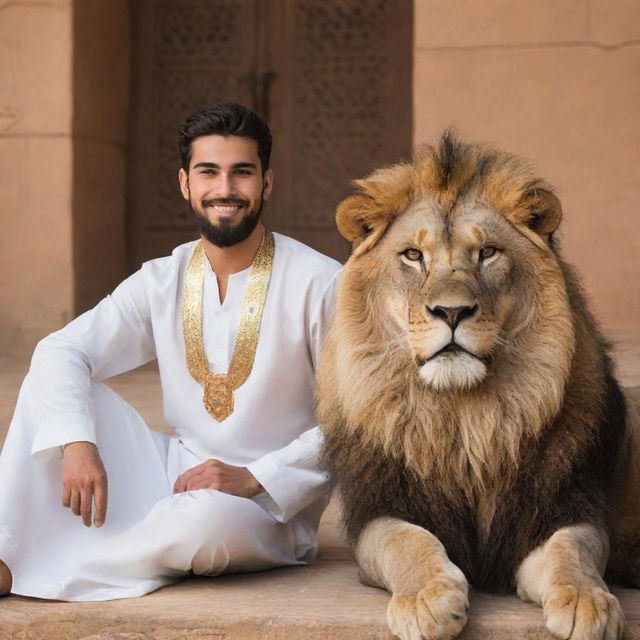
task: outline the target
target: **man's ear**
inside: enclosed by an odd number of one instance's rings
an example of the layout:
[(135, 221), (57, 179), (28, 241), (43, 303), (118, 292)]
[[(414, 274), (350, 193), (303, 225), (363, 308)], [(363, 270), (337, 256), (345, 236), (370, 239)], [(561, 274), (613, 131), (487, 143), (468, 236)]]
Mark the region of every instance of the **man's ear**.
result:
[(273, 182), (273, 172), (271, 168), (270, 168), (265, 171), (263, 178), (263, 187), (262, 196), (264, 200), (267, 200), (272, 190)]
[(178, 175), (181, 192), (185, 200), (189, 201), (190, 197), (188, 178), (187, 172), (182, 168), (180, 168)]
[(388, 225), (395, 216), (394, 213), (384, 212), (377, 208), (372, 197), (362, 194), (358, 194), (348, 197), (339, 204), (336, 215), (336, 223), (339, 231), (344, 238), (352, 244), (352, 255), (359, 256), (371, 249), (383, 235)]

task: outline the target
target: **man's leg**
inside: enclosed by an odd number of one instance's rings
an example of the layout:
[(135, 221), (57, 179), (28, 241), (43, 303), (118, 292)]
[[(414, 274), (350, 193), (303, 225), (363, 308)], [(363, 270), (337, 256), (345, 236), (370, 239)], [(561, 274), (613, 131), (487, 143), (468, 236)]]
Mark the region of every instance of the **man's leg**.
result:
[(158, 501), (170, 494), (171, 489), (166, 476), (166, 437), (150, 431), (138, 414), (116, 394), (103, 384), (92, 384), (92, 402), (95, 418), (98, 449), (107, 470), (109, 489), (109, 500), (106, 524), (101, 528), (86, 528), (80, 519), (62, 505), (61, 454), (58, 447), (31, 455), (31, 449), (37, 426), (37, 399), (27, 377), (21, 389), (15, 413), (0, 460), (0, 558), (12, 569), (14, 593), (49, 598), (64, 598), (61, 586), (64, 579), (73, 571), (82, 555), (90, 550), (96, 543), (144, 518)]
[(31, 455), (31, 447), (35, 431), (35, 402), (27, 379), (21, 391), (15, 415), (0, 462), (0, 556), (9, 566), (13, 574), (13, 593), (64, 600), (103, 600), (141, 595), (178, 580), (190, 571), (204, 575), (215, 575), (224, 571), (252, 571), (281, 565), (296, 564), (294, 524), (279, 524), (253, 501), (210, 490), (202, 490), (173, 495), (167, 475), (166, 439), (150, 431), (136, 412), (104, 384), (93, 384), (92, 391), (98, 449), (108, 472), (109, 500), (105, 526), (85, 528), (80, 519), (61, 505), (61, 455), (58, 449)]
[(71, 600), (88, 600), (107, 599), (140, 595), (176, 581), (189, 573), (212, 576), (225, 572), (254, 571), (285, 565), (300, 564), (295, 555), (295, 538), (292, 523), (281, 524), (277, 522), (252, 500), (229, 495), (213, 490), (203, 489), (173, 495), (157, 503), (144, 520), (100, 542), (84, 557), (79, 573), (64, 583), (65, 598)]

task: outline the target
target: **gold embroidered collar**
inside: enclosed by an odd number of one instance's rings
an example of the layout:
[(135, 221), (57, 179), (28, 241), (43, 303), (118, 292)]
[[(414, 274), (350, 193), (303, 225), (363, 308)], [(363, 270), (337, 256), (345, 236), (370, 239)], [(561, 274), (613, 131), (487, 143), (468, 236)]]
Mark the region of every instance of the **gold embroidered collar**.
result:
[(201, 240), (197, 243), (188, 265), (185, 278), (183, 323), (186, 357), (188, 369), (192, 377), (204, 387), (203, 401), (206, 409), (217, 421), (224, 421), (234, 410), (233, 391), (242, 385), (251, 373), (258, 341), (262, 316), (272, 270), (274, 251), (274, 241), (273, 234), (265, 229), (251, 269), (233, 354), (227, 374), (214, 374), (209, 369), (203, 346), (202, 331), (202, 305), (204, 278), (206, 265), (206, 256)]

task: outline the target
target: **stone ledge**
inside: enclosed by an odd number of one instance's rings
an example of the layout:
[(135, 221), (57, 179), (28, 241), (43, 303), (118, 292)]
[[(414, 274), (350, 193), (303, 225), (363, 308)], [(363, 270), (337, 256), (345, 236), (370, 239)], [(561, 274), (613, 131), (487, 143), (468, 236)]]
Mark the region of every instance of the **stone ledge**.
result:
[[(62, 603), (12, 596), (0, 601), (0, 640), (155, 640), (220, 639), (317, 640), (333, 638), (356, 640), (392, 638), (386, 626), (385, 612), (389, 596), (385, 591), (359, 584), (355, 563), (350, 560), (322, 560), (311, 566), (281, 569), (254, 574), (232, 575), (215, 578), (192, 578), (141, 598), (92, 603)], [(512, 596), (501, 597), (475, 593), (471, 597), (470, 620), (459, 640), (547, 640), (551, 637), (544, 630), (541, 610)], [(616, 590), (628, 620), (627, 640), (640, 640), (640, 596), (635, 590)]]

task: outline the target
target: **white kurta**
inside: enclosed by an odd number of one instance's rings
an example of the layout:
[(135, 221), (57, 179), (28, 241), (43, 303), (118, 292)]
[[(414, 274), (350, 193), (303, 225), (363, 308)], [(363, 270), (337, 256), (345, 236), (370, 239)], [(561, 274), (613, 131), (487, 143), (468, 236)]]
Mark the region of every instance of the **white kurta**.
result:
[[(322, 336), (332, 307), (339, 264), (290, 238), (275, 234), (275, 256), (254, 365), (248, 380), (234, 392), (234, 413), (219, 424), (207, 412), (202, 402), (203, 388), (187, 371), (182, 322), (184, 275), (195, 243), (182, 244), (170, 257), (149, 261), (98, 305), (37, 345), (0, 460), (0, 555), (14, 575), (13, 593), (66, 600), (99, 600), (140, 595), (181, 578), (185, 573), (214, 574), (309, 562), (315, 556), (317, 524), (328, 499), (328, 484), (316, 465), (320, 435), (313, 421), (313, 378)], [(106, 523), (102, 528), (84, 528), (79, 518), (61, 505), (61, 444), (80, 440), (95, 442), (105, 463), (109, 484), (109, 502)], [(220, 304), (216, 277), (207, 262), (203, 301), (203, 342), (210, 369), (216, 373), (227, 373), (233, 351), (250, 268), (230, 276), (224, 304)], [(171, 439), (149, 430), (137, 413), (100, 381), (156, 358), (159, 364), (165, 417), (178, 436)], [(172, 483), (181, 472), (211, 458), (247, 467), (266, 491), (250, 500), (207, 489), (171, 495)]]

